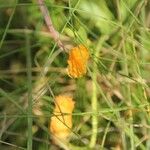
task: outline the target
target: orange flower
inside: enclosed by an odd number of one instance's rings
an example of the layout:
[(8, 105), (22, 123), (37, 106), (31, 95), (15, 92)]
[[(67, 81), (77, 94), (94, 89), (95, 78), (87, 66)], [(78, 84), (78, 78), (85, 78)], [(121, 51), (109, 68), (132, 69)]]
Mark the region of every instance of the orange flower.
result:
[[(68, 138), (71, 132), (72, 124), (72, 110), (73, 112), (75, 102), (69, 97), (67, 96), (60, 95), (55, 98), (55, 107), (53, 113), (56, 116), (51, 117), (50, 128), (50, 132), (52, 133), (53, 137), (53, 141), (57, 144), (58, 139), (64, 141)], [(66, 114), (63, 113), (68, 113)]]
[(76, 78), (80, 77), (85, 74), (86, 74), (87, 70), (87, 62), (89, 58), (89, 53), (86, 47), (82, 45), (79, 45), (79, 46), (72, 48), (70, 52), (69, 53), (68, 66), (68, 70), (67, 68), (69, 76)]

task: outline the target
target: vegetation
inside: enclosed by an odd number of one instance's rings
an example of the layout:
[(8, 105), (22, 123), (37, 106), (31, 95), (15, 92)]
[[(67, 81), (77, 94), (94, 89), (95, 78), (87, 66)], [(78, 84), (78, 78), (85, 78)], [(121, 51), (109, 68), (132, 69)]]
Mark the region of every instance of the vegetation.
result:
[[(57, 150), (61, 149), (70, 150), (143, 150), (150, 150), (150, 0), (45, 0), (45, 5), (39, 5), (41, 0), (0, 0), (0, 149), (5, 150), (23, 149), (32, 150)], [(73, 123), (70, 123), (70, 135), (68, 141), (57, 143), (53, 142), (53, 134), (49, 129), (51, 117), (54, 116), (55, 96), (59, 95), (66, 95), (71, 97), (75, 103), (74, 109), (72, 113), (72, 119)], [(73, 74), (68, 76), (67, 70), (69, 54), (72, 48), (79, 45), (85, 46), (89, 53), (89, 60), (84, 69), (84, 74), (79, 77)], [(49, 29), (41, 8), (48, 9), (49, 17), (53, 24)]]

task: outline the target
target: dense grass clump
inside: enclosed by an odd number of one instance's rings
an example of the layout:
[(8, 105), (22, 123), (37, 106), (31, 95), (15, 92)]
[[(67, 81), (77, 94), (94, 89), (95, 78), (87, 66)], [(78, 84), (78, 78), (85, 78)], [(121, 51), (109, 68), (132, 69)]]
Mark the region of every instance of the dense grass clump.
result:
[[(43, 0), (0, 0), (0, 149), (7, 150), (19, 149), (36, 150), (57, 150), (61, 149), (70, 150), (150, 150), (150, 0), (144, 0), (45, 0), (43, 5)], [(72, 110), (67, 103), (57, 103), (58, 94), (73, 100)], [(61, 132), (62, 137), (57, 136), (50, 128), (52, 118), (56, 121), (59, 128), (57, 131)], [(61, 127), (66, 130), (67, 136), (62, 135)], [(69, 124), (67, 123), (66, 118), (69, 118)], [(55, 122), (53, 122), (53, 128), (55, 128)]]

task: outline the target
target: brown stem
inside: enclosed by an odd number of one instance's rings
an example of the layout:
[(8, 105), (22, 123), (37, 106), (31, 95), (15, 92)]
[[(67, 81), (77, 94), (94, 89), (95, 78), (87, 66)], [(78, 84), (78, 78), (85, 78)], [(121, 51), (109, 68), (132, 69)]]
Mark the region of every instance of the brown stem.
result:
[(50, 16), (47, 8), (45, 4), (44, 5), (44, 0), (38, 0), (38, 3), (41, 11), (44, 17), (44, 19), (49, 30), (51, 36), (57, 44), (58, 45), (60, 49), (65, 50), (63, 43), (61, 42), (59, 34), (54, 27)]

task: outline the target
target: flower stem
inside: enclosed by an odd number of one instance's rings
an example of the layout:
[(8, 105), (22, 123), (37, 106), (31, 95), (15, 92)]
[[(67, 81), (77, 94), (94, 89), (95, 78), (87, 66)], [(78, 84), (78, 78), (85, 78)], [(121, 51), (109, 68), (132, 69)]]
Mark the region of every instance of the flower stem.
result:
[(49, 32), (54, 41), (56, 42), (60, 49), (65, 50), (63, 43), (61, 42), (59, 32), (57, 31), (56, 30), (53, 25), (51, 18), (49, 14), (49, 12), (44, 2), (44, 0), (39, 0), (36, 2), (38, 2), (40, 10), (41, 10), (43, 16), (48, 29), (49, 29)]
[(93, 69), (92, 78), (92, 84), (93, 88), (92, 95), (92, 103), (91, 103), (93, 115), (92, 118), (92, 133), (89, 146), (90, 148), (94, 148), (96, 143), (97, 138), (98, 126), (98, 118), (97, 114), (98, 110), (97, 101), (97, 78), (98, 70), (97, 66), (99, 59), (98, 61), (99, 52), (101, 48), (103, 43), (106, 39), (107, 37), (105, 36), (101, 38), (100, 39), (95, 50), (94, 57)]

